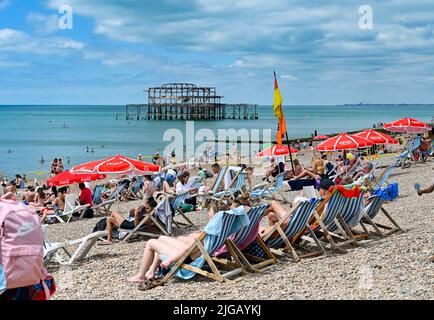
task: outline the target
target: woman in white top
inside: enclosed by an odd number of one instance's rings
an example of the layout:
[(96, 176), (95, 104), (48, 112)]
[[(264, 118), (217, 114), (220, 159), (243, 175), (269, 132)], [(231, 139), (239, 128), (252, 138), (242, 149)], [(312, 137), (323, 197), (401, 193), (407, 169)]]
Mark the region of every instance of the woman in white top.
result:
[(186, 198), (183, 203), (195, 205), (196, 207), (196, 196), (191, 194), (193, 194), (197, 193), (198, 189), (196, 188), (192, 188), (192, 187), (188, 182), (190, 176), (189, 172), (185, 171), (181, 175), (178, 180), (179, 180), (177, 184), (176, 185), (176, 193), (179, 194), (186, 193), (190, 193)]

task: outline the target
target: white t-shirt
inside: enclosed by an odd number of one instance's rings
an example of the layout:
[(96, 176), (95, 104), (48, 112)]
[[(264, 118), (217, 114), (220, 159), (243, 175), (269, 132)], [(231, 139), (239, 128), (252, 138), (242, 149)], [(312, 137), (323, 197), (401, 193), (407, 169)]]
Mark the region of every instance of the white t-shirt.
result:
[[(188, 184), (182, 184), (181, 182), (177, 182), (176, 187), (176, 193), (178, 194), (182, 194), (188, 192), (192, 187), (191, 185), (187, 183)], [(186, 198), (188, 198), (192, 197), (192, 195), (187, 195)]]
[(224, 181), (224, 189), (227, 190), (230, 188), (232, 180), (231, 173), (231, 171), (235, 173), (240, 171), (241, 169), (241, 167), (229, 166), (225, 174)]

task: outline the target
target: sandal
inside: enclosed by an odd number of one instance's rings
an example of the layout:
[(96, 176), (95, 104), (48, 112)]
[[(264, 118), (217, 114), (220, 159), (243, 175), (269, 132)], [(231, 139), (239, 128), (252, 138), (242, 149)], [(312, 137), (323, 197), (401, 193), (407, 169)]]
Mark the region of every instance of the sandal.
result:
[(151, 289), (161, 285), (162, 283), (161, 281), (154, 279), (148, 279), (146, 280), (140, 284), (139, 283), (138, 289), (142, 291)]

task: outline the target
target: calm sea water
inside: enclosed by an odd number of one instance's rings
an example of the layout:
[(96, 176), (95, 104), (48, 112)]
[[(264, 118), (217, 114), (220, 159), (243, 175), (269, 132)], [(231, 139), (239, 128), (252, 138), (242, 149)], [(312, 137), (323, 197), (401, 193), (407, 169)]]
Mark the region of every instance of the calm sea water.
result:
[[(0, 106), (0, 175), (5, 174), (11, 177), (16, 173), (34, 175), (38, 172), (48, 172), (50, 160), (55, 157), (63, 158), (66, 167), (116, 154), (122, 154), (136, 158), (139, 153), (151, 155), (158, 150), (162, 151), (169, 142), (163, 142), (163, 134), (167, 129), (176, 128), (185, 131), (185, 121), (125, 121), (125, 106)], [(430, 121), (434, 115), (434, 106), (362, 106), (284, 106), (289, 136), (294, 138), (309, 136), (316, 130), (321, 134), (327, 134), (369, 127), (378, 122), (388, 122), (406, 116), (414, 117), (424, 121)], [(242, 128), (271, 129), (274, 138), (276, 127), (276, 122), (271, 106), (259, 106), (259, 120), (229, 120), (212, 122), (199, 120), (194, 123), (196, 131), (202, 128), (209, 128), (217, 134), (217, 129)], [(38, 161), (42, 156), (48, 161), (44, 165)], [(71, 161), (68, 166), (65, 160), (68, 156)], [(86, 147), (95, 151), (86, 153)], [(115, 119), (119, 113), (119, 120)]]

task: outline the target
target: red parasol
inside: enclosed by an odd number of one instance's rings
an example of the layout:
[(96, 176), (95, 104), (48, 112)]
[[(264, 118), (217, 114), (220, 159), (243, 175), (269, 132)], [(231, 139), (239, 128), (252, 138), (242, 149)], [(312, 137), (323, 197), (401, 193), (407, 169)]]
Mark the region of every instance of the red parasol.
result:
[(96, 161), (94, 161), (73, 167), (70, 172), (77, 173), (94, 173), (117, 174), (149, 174), (159, 172), (160, 168), (156, 165), (147, 163), (119, 155)]
[[(286, 145), (275, 145), (265, 149), (259, 153), (258, 153), (257, 157), (262, 158), (267, 157), (278, 156), (282, 156), (289, 155), (288, 146)], [(291, 147), (291, 154), (299, 153), (297, 149)]]
[(52, 186), (63, 186), (70, 185), (76, 183), (82, 183), (87, 182), (104, 179), (106, 178), (106, 174), (91, 174), (87, 173), (83, 174), (71, 173), (70, 171), (66, 170), (47, 180), (47, 186), (51, 187)]
[(390, 131), (390, 132), (407, 133), (420, 133), (430, 131), (432, 130), (432, 127), (425, 123), (421, 121), (412, 118), (406, 117), (405, 118), (398, 120), (394, 122), (390, 123), (384, 125), (384, 129)]
[(369, 140), (375, 144), (398, 144), (398, 141), (394, 139), (390, 136), (386, 134), (373, 130), (366, 130), (366, 131), (355, 134), (355, 136), (358, 136), (366, 139)]
[(319, 135), (315, 137), (314, 138), (315, 141), (319, 141), (329, 139), (329, 137), (325, 135)]
[(345, 150), (363, 148), (369, 147), (374, 144), (370, 141), (361, 137), (357, 136), (348, 135), (347, 133), (342, 133), (323, 142), (316, 147), (316, 150), (321, 151), (330, 151)]

